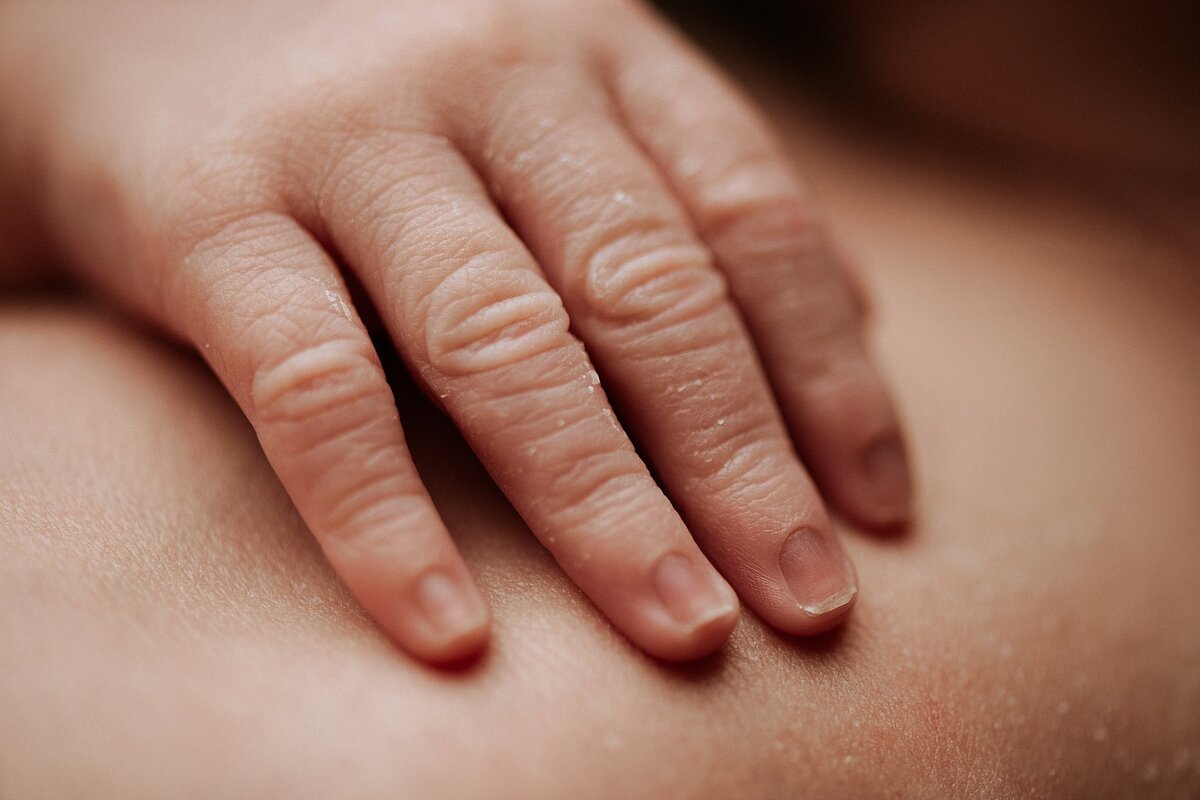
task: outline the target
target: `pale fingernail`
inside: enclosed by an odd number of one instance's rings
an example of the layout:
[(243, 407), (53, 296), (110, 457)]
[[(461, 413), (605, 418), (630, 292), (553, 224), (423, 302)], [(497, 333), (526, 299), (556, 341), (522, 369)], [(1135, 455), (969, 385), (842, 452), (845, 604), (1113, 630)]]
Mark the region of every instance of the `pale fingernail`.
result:
[(697, 628), (737, 613), (738, 603), (732, 591), (711, 568), (697, 566), (690, 558), (678, 553), (670, 553), (660, 560), (653, 573), (653, 585), (659, 600), (677, 622), (690, 628)]
[(812, 528), (801, 528), (790, 535), (781, 548), (779, 559), (783, 574), (790, 589), (803, 610), (811, 616), (821, 616), (846, 606), (853, 600), (857, 592), (857, 580), (841, 548), (829, 535)]
[(464, 636), (473, 635), (488, 622), (488, 611), (482, 600), (472, 588), (465, 587), (440, 570), (431, 570), (419, 580), (416, 593), (417, 603), (427, 622), (430, 633), (446, 644)]
[(878, 512), (898, 523), (907, 518), (911, 501), (911, 478), (904, 446), (898, 436), (893, 434), (882, 437), (874, 441), (863, 451), (862, 466), (871, 501)]

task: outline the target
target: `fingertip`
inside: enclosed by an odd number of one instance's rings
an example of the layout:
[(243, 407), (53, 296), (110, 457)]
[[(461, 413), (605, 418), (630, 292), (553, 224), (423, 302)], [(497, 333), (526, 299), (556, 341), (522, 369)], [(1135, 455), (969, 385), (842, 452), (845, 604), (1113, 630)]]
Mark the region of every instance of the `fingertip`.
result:
[(740, 614), (738, 606), (734, 605), (698, 623), (670, 648), (660, 656), (666, 660), (675, 661), (695, 661), (712, 655), (722, 648), (736, 626)]
[(736, 626), (740, 615), (740, 606), (735, 603), (723, 608), (715, 609), (707, 616), (695, 620), (686, 627), (681, 627), (668, 636), (663, 636), (653, 643), (642, 645), (646, 651), (657, 658), (667, 661), (678, 662), (695, 661), (712, 655), (722, 648)]
[(396, 626), (400, 645), (417, 658), (433, 665), (449, 665), (470, 660), (481, 654), (490, 639), (491, 623), (490, 609), (473, 582), (434, 568), (418, 578), (410, 599), (401, 610)]
[(857, 588), (849, 591), (839, 599), (834, 606), (822, 611), (818, 614), (803, 612), (801, 616), (786, 632), (799, 637), (812, 637), (827, 633), (840, 627), (847, 622), (851, 614), (857, 598)]
[(860, 513), (873, 528), (901, 528), (910, 519), (912, 500), (912, 481), (907, 450), (899, 432), (892, 431), (871, 441), (863, 448), (858, 472), (863, 486), (860, 492), (864, 499)]
[(658, 631), (643, 645), (647, 651), (660, 658), (672, 661), (694, 660), (713, 654), (727, 640), (738, 620), (740, 607), (737, 596), (729, 585), (707, 562), (673, 551), (662, 557), (654, 567), (651, 580), (657, 607), (651, 609), (651, 616), (659, 620)]
[(490, 642), (490, 623), (485, 623), (475, 628), (460, 631), (439, 641), (422, 659), (433, 666), (447, 668), (454, 668), (473, 663), (481, 657)]
[(907, 448), (899, 432), (893, 430), (867, 439), (865, 443), (846, 454), (843, 468), (827, 476), (827, 488), (839, 509), (852, 522), (876, 533), (899, 533), (906, 528), (912, 516), (913, 494), (913, 481)]
[(789, 390), (783, 405), (804, 460), (824, 496), (833, 507), (853, 523), (881, 534), (904, 530), (912, 514), (914, 483), (909, 455), (895, 406), (883, 381), (865, 353), (855, 346), (838, 357), (837, 365), (818, 378), (801, 380)]

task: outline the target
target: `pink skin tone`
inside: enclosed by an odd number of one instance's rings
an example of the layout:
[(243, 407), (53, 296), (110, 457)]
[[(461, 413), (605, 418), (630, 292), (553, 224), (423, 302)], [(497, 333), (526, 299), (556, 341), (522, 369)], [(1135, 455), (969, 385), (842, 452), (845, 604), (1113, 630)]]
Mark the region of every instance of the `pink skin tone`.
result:
[(0, 131), (23, 158), (7, 171), (53, 247), (87, 283), (196, 347), (244, 410), (278, 476), (334, 568), (383, 629), (415, 657), (435, 663), (469, 658), (488, 640), (489, 612), (412, 464), (384, 370), (346, 286), (347, 274), (363, 286), (411, 373), (452, 418), (514, 506), (567, 573), (625, 636), (657, 658), (691, 660), (720, 648), (736, 621), (740, 600), (776, 629), (798, 636), (822, 632), (844, 620), (858, 591), (854, 570), (832, 530), (818, 488), (836, 509), (866, 527), (895, 528), (907, 518), (911, 492), (900, 424), (861, 338), (863, 303), (785, 156), (748, 103), (657, 18), (625, 0), (160, 3), (141, 0), (90, 6), (9, 0), (0, 17)]

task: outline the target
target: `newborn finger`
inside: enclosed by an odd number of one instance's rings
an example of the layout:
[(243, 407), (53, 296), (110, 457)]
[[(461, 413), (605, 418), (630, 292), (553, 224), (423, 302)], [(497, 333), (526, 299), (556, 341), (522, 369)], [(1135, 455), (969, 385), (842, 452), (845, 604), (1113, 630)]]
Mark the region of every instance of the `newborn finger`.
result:
[(186, 320), (186, 329), (246, 413), (275, 471), (338, 574), (374, 618), (397, 642), (416, 656), (433, 662), (473, 656), (485, 643), (489, 626), (489, 611), (425, 489), (407, 451), (394, 400), (371, 341), (349, 303), (345, 287), (326, 253), (291, 218), (263, 213), (226, 226), (191, 251), (170, 294), (169, 305)]
[(909, 513), (911, 490), (906, 451), (898, 420), (882, 379), (867, 354), (861, 334), (862, 303), (788, 161), (755, 111), (714, 69), (673, 35), (657, 26), (629, 26), (638, 32), (612, 44), (621, 56), (612, 60), (610, 84), (631, 130), (657, 162), (713, 252), (754, 339), (806, 463), (833, 504), (860, 523), (884, 528), (904, 523)]
[(381, 309), (401, 353), (434, 396), (439, 398), (504, 493), (567, 573), (628, 638), (652, 654), (671, 659), (694, 658), (711, 652), (725, 640), (737, 617), (737, 598), (701, 553), (616, 422), (583, 349), (570, 332), (560, 298), (545, 281), (527, 252), (496, 212), (478, 179), (458, 153), (440, 144), (404, 142), (370, 160), (371, 166), (347, 180), (324, 213), (337, 243)]
[(474, 131), (473, 151), (508, 215), (564, 299), (574, 327), (587, 346), (629, 424), (708, 553), (748, 604), (771, 624), (791, 633), (813, 633), (827, 628), (846, 615), (856, 590), (852, 569), (830, 527), (815, 490), (796, 457), (746, 333), (707, 252), (651, 164), (605, 110), (568, 77), (556, 81), (542, 74), (537, 81), (500, 92), (487, 129)]

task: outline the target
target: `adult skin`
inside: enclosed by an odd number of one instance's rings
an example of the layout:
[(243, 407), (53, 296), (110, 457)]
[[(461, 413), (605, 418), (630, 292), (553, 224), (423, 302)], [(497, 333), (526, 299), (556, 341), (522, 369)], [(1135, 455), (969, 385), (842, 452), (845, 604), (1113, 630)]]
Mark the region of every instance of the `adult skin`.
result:
[(878, 347), (909, 421), (920, 480), (922, 516), (906, 538), (890, 542), (846, 532), (864, 586), (855, 617), (842, 633), (812, 644), (785, 639), (747, 615), (720, 656), (685, 670), (651, 661), (619, 637), (536, 544), (447, 425), (405, 386), (399, 393), (421, 473), (496, 611), (496, 638), (482, 662), (450, 675), (408, 661), (373, 628), (333, 577), (274, 477), (239, 412), (197, 362), (86, 308), (45, 300), (8, 301), (0, 317), (0, 778), (0, 797), (246, 797), (379, 798), (1190, 797), (1200, 795), (1200, 542), (1200, 379), (1199, 248), (1182, 233), (1198, 209), (1145, 188), (1099, 201), (1011, 166), (1000, 175), (965, 158), (940, 162), (855, 139), (777, 87), (762, 86), (876, 297)]

